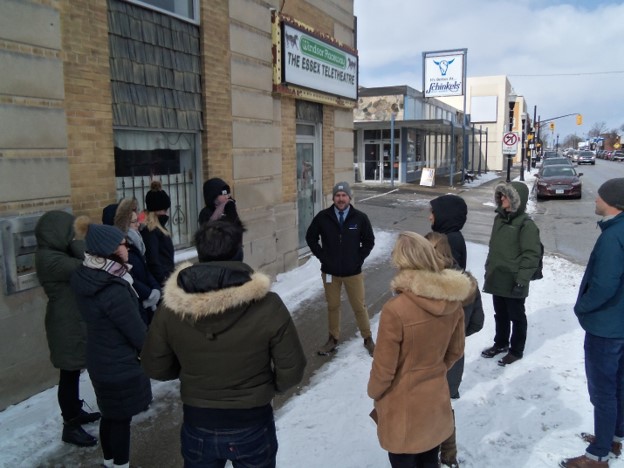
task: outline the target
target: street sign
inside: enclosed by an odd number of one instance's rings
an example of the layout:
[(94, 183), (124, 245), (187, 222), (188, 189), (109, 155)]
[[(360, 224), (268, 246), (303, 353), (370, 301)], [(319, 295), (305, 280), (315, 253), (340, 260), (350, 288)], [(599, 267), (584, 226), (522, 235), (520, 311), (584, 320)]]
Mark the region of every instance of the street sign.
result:
[(518, 145), (520, 138), (518, 132), (507, 132), (503, 134), (502, 145), (502, 154), (516, 154), (518, 150)]

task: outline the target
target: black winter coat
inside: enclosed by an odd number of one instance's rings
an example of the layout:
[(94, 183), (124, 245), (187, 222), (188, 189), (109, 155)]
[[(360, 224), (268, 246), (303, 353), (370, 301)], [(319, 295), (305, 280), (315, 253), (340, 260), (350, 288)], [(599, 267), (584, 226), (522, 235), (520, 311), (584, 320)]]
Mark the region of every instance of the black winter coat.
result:
[(148, 268), (144, 257), (135, 245), (128, 243), (128, 251), (129, 255), (128, 262), (132, 267), (130, 273), (134, 281), (133, 286), (138, 296), (141, 315), (145, 323), (149, 325), (153, 316), (153, 311), (145, 309), (142, 305), (143, 300), (148, 299), (153, 289), (161, 290), (161, 286), (152, 275)]
[(114, 419), (130, 417), (146, 409), (152, 398), (149, 380), (141, 368), (139, 356), (146, 337), (146, 326), (140, 316), (138, 300), (135, 292), (126, 281), (105, 271), (82, 266), (72, 275), (71, 286), (76, 295), (77, 303), (87, 327), (87, 368), (93, 384), (100, 410), (104, 416)]
[[(481, 330), (484, 324), (484, 313), (481, 295), (477, 281), (471, 273), (465, 272), (471, 280), (473, 287), (473, 291), (470, 297), (463, 304), (465, 332), (465, 338)], [(464, 355), (447, 371), (447, 379), (451, 398), (455, 399), (459, 397), (459, 388), (462, 381), (464, 366)]]
[(373, 249), (375, 239), (371, 223), (366, 214), (356, 209), (351, 205), (342, 227), (339, 223), (333, 205), (320, 212), (315, 216), (306, 233), (306, 241), (313, 254), (321, 261), (321, 272), (339, 277), (347, 277), (361, 273), (363, 263)]
[(466, 270), (467, 258), (466, 244), (461, 231), (467, 220), (467, 206), (465, 202), (460, 196), (450, 194), (438, 197), (430, 201), (432, 212), (434, 216), (434, 222), (431, 227), (434, 232), (440, 233), (446, 235), (450, 246), (453, 258), (462, 270)]
[(146, 248), (145, 257), (147, 264), (149, 270), (158, 283), (162, 285), (174, 270), (174, 248), (172, 239), (156, 227), (150, 231), (147, 227), (141, 230), (141, 234)]

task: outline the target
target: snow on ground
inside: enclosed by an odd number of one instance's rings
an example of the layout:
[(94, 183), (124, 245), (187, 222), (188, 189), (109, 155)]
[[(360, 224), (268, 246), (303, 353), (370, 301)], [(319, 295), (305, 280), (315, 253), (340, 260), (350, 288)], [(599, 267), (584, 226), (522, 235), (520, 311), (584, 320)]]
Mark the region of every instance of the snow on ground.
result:
[[(484, 329), (467, 339), (464, 380), (460, 389), (461, 398), (453, 403), (455, 409), (460, 463), (463, 468), (520, 468), (555, 467), (560, 459), (584, 454), (585, 444), (577, 435), (582, 431), (593, 432), (592, 408), (587, 394), (583, 358), (583, 333), (573, 313), (573, 307), (584, 268), (554, 256), (546, 256), (544, 260), (545, 279), (531, 283), (531, 293), (526, 303), (529, 326), (525, 358), (510, 366), (500, 368), (494, 359), (480, 358), (481, 350), (491, 345), (494, 333), (493, 309), (490, 295), (483, 294), (486, 319)], [(351, 340), (343, 342), (335, 355), (312, 379), (308, 387), (276, 412), (279, 445), (278, 466), (304, 468), (381, 468), (390, 466), (385, 452), (378, 445), (375, 425), (368, 415), (373, 404), (365, 393), (372, 360), (362, 349), (360, 339), (354, 335)], [(0, 466), (35, 466), (46, 460), (46, 454), (58, 450), (60, 444), (56, 387), (0, 412)], [(295, 315), (299, 303), (321, 293), (318, 261), (312, 259), (303, 266), (278, 276), (274, 287)], [(397, 233), (376, 231), (377, 241), (369, 265), (388, 259)], [(478, 279), (482, 279), (487, 246), (468, 243), (468, 268)], [(154, 404), (136, 419), (146, 418), (162, 409), (158, 399), (166, 394), (178, 392), (178, 382), (154, 382)], [(94, 407), (95, 398), (87, 374), (83, 373), (81, 380), (81, 395)], [(624, 458), (610, 462), (611, 468), (624, 468)], [(372, 321), (373, 331), (377, 332), (379, 310)]]

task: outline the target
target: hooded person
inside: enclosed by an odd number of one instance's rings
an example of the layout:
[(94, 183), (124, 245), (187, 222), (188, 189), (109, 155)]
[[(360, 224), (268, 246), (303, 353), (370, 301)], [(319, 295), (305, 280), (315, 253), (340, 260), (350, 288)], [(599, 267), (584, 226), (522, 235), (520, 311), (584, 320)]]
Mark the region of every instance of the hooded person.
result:
[[(245, 461), (245, 466), (275, 466), (277, 442), (271, 402), (276, 393), (282, 393), (301, 381), (306, 361), (295, 325), (287, 308), (278, 295), (272, 291), (269, 277), (232, 258), (236, 256), (243, 234), (242, 226), (223, 220), (202, 223), (195, 236), (199, 264), (184, 263), (180, 265), (166, 282), (163, 292), (163, 301), (151, 325), (141, 356), (141, 362), (148, 375), (157, 380), (179, 379), (184, 414), (181, 435), (182, 454), (187, 466), (224, 466), (228, 458), (238, 467), (238, 461)], [(204, 447), (200, 453), (196, 448), (198, 443)]]
[[(433, 231), (424, 235), (444, 261), (444, 267), (461, 270), (471, 280), (471, 293), (462, 303), (464, 314), (465, 337), (467, 337), (481, 330), (484, 323), (484, 314), (481, 296), (476, 278), (469, 272), (460, 268), (453, 256), (451, 247), (447, 235)], [(465, 360), (463, 354), (447, 372), (447, 379), (451, 399), (459, 399), (459, 388), (462, 381)], [(441, 464), (451, 468), (458, 467), (456, 435), (456, 426), (452, 435), (443, 442), (440, 447), (440, 460)]]
[(502, 353), (508, 353), (497, 363), (502, 366), (514, 363), (523, 357), (527, 331), (527, 320), (525, 310), (525, 300), (529, 293), (529, 283), (539, 265), (541, 254), (541, 243), (538, 227), (526, 213), (529, 190), (523, 182), (499, 183), (495, 188), (496, 214), (489, 243), (489, 249), (485, 266), (485, 277), (483, 291), (492, 295), (495, 314), (496, 330), (493, 346), (482, 351), (482, 357), (491, 358)]
[(205, 206), (200, 212), (198, 220), (199, 225), (209, 221), (225, 219), (235, 223), (241, 223), (240, 219), (238, 215), (235, 201), (231, 196), (231, 190), (229, 185), (223, 180), (219, 178), (212, 178), (203, 183), (203, 194)]
[(118, 206), (114, 218), (114, 225), (120, 229), (126, 236), (128, 244), (129, 263), (132, 267), (130, 273), (134, 281), (133, 286), (138, 295), (141, 307), (141, 315), (146, 324), (150, 324), (161, 296), (160, 284), (158, 283), (149, 270), (145, 258), (145, 247), (142, 236), (139, 231), (139, 222), (138, 215), (134, 209), (135, 203), (133, 199), (122, 199)]
[(152, 398), (150, 381), (141, 368), (139, 357), (146, 335), (146, 326), (141, 318), (138, 298), (133, 286), (133, 280), (129, 272), (127, 242), (123, 232), (116, 227), (91, 223), (86, 216), (80, 216), (74, 223), (77, 236), (85, 239), (86, 251), (83, 263), (72, 275), (71, 286), (75, 294), (80, 311), (87, 326), (87, 366), (102, 417), (100, 423), (100, 440), (105, 467), (128, 467), (130, 453), (130, 426), (132, 417), (147, 408)]
[(147, 193), (145, 198), (146, 214), (146, 223), (145, 228), (140, 231), (145, 245), (145, 256), (148, 268), (158, 283), (162, 285), (174, 270), (174, 247), (170, 232), (165, 227), (169, 220), (167, 212), (171, 206), (171, 202), (170, 198), (162, 188), (161, 182), (157, 180), (153, 180), (150, 185), (150, 189)]
[(466, 244), (461, 231), (467, 220), (467, 204), (461, 197), (451, 194), (440, 196), (430, 201), (431, 211), (429, 219), (432, 231), (438, 233), (445, 234), (451, 249), (454, 260), (461, 269), (466, 269), (467, 259)]
[(70, 283), (71, 274), (79, 268), (84, 257), (84, 242), (75, 238), (72, 215), (63, 211), (51, 211), (44, 214), (39, 220), (35, 228), (37, 247), (35, 254), (35, 261), (37, 276), (48, 299), (45, 318), (45, 328), (52, 365), (59, 370), (58, 401), (64, 423), (62, 437), (64, 442), (79, 446), (92, 446), (97, 443), (97, 439), (85, 431), (81, 425), (97, 421), (101, 414), (97, 412), (89, 413), (82, 409), (83, 402), (80, 398), (79, 383), (81, 370), (86, 367), (86, 327), (79, 310)]

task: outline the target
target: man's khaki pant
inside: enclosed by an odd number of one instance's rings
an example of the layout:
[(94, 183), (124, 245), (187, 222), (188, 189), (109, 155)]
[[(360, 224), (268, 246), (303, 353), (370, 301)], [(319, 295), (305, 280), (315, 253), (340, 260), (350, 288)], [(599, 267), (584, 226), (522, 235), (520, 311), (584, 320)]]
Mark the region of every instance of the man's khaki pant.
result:
[[(368, 338), (372, 336), (367, 308), (365, 302), (364, 278), (362, 273), (347, 277), (338, 277), (322, 273), (322, 277), (328, 309), (328, 320), (329, 334), (337, 340), (340, 338), (341, 289), (344, 284), (348, 299), (355, 316), (358, 327), (363, 338)], [(327, 282), (327, 276), (331, 276), (331, 282)]]

